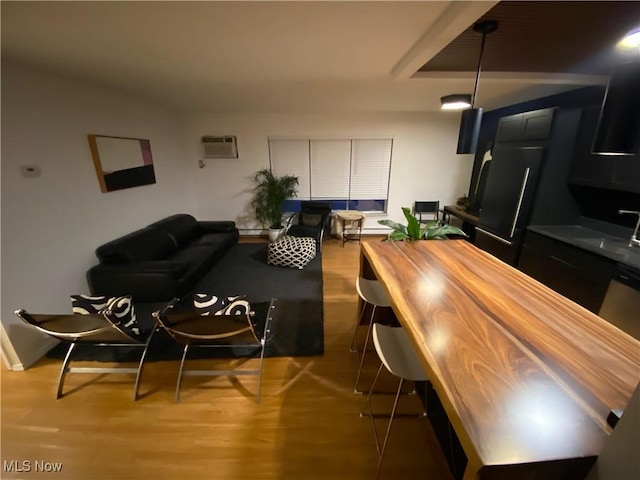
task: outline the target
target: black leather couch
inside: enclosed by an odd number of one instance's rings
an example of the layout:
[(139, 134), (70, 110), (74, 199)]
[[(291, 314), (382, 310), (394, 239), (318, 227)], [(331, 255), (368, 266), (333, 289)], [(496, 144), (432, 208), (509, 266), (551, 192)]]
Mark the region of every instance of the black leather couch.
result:
[(131, 295), (135, 302), (157, 302), (168, 301), (176, 297), (182, 297), (191, 291), (196, 284), (227, 251), (238, 242), (239, 233), (233, 221), (197, 221), (193, 216), (186, 214), (176, 214), (153, 223), (148, 226), (102, 245), (95, 250), (100, 264), (93, 267), (86, 273), (91, 294), (112, 296)]

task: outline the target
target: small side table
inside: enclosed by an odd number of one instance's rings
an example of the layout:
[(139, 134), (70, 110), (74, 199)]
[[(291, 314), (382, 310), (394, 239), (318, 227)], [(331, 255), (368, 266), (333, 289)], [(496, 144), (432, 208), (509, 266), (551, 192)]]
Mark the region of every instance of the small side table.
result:
[(360, 211), (343, 210), (337, 212), (336, 216), (341, 225), (342, 229), (341, 233), (342, 247), (346, 241), (352, 240), (356, 240), (360, 243), (361, 238), (362, 226), (365, 215)]

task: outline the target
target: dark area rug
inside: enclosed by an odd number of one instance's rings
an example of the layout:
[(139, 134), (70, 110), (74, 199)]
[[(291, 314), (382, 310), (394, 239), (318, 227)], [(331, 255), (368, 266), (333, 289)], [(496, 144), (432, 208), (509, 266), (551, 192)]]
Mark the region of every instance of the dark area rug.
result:
[[(324, 351), (322, 262), (320, 253), (302, 270), (271, 266), (266, 263), (267, 244), (237, 244), (225, 255), (199, 283), (193, 291), (197, 293), (210, 293), (220, 296), (246, 295), (254, 311), (259, 325), (263, 325), (271, 298), (278, 298), (265, 351), (265, 357), (322, 355)], [(116, 362), (138, 361), (142, 352), (140, 348), (125, 348), (97, 347), (79, 344), (74, 351), (73, 360)], [(183, 348), (174, 341), (161, 329), (155, 334), (148, 352), (146, 361), (180, 360)], [(187, 358), (226, 358), (249, 357), (256, 354), (258, 350), (235, 347), (231, 349), (203, 348), (191, 348)], [(152, 325), (151, 311), (162, 308), (163, 304), (136, 305), (137, 320), (144, 325)], [(51, 358), (64, 358), (68, 344), (59, 344), (46, 354)], [(185, 304), (193, 300), (190, 294), (185, 300)]]

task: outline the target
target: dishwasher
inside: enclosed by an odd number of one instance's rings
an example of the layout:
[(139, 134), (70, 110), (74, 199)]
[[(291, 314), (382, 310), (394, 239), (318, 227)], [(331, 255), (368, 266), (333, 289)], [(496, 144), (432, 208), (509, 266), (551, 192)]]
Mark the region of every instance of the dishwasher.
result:
[(640, 341), (640, 271), (626, 265), (618, 264), (615, 275), (610, 282), (603, 303), (599, 312), (599, 316)]

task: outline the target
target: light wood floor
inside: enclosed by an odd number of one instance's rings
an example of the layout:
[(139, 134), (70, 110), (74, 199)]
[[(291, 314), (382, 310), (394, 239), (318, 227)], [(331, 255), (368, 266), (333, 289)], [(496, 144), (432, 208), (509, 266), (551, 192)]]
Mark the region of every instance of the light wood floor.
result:
[[(256, 377), (239, 377), (232, 381), (227, 378), (188, 377), (184, 379), (180, 403), (175, 405), (173, 398), (178, 362), (154, 362), (146, 364), (141, 391), (143, 397), (135, 403), (131, 400), (133, 381), (132, 375), (68, 375), (65, 391), (69, 393), (58, 401), (54, 395), (60, 361), (44, 359), (25, 372), (2, 372), (1, 413), (2, 432), (1, 457), (3, 465), (13, 460), (31, 462), (31, 472), (1, 472), (0, 478), (121, 479), (287, 479), (374, 478), (377, 458), (371, 421), (358, 415), (365, 403), (363, 396), (352, 394), (358, 361), (356, 354), (348, 352), (356, 317), (357, 296), (354, 284), (359, 268), (359, 243), (351, 242), (342, 247), (337, 239), (326, 239), (323, 252), (325, 353), (322, 357), (272, 358), (266, 360), (261, 403), (255, 404)], [(434, 480), (447, 480), (451, 478), (428, 421), (416, 418), (398, 418), (394, 423), (380, 478), (422, 478)], [(362, 384), (369, 387), (379, 363), (375, 352), (370, 351)], [(62, 462), (62, 473), (35, 472), (35, 461)], [(414, 395), (401, 398), (402, 411), (421, 411), (421, 405)], [(383, 411), (391, 406), (392, 395), (378, 396), (373, 406)], [(389, 375), (382, 386), (392, 390), (397, 383)], [(385, 420), (381, 418), (379, 431), (383, 431)], [(359, 334), (362, 341), (365, 333), (362, 326)]]

